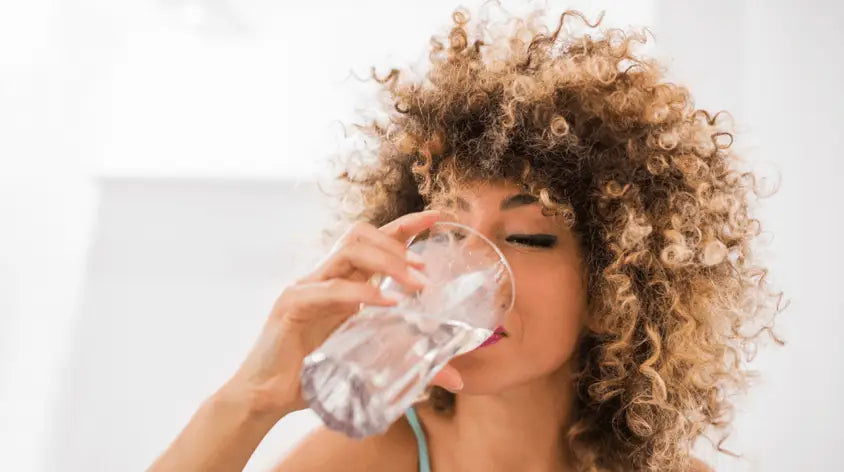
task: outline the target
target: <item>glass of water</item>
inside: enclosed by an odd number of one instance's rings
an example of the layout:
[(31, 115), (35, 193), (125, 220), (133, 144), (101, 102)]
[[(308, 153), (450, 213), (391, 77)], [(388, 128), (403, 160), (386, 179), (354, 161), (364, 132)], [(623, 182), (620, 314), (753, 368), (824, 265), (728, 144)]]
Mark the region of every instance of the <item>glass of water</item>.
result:
[(366, 306), (347, 320), (319, 347), (304, 360), (301, 373), (302, 393), (310, 408), (319, 415), (327, 427), (357, 438), (382, 433), (422, 394), (434, 375), (452, 358), (475, 348), (489, 338), (512, 308), (515, 297), (515, 284), (510, 266), (498, 247), (478, 231), (459, 223), (439, 222), (412, 239), (408, 249), (419, 255), (425, 264), (422, 275), (426, 283), (422, 290), (410, 291), (388, 276), (379, 283), (383, 293), (398, 300), (398, 305), (389, 307)]

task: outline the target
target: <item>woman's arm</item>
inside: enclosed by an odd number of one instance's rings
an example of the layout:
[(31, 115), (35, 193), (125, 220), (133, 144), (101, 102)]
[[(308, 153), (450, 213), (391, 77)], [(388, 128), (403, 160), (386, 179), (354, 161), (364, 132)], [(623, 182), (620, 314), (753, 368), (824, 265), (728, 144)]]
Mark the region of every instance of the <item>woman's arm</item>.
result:
[[(376, 273), (388, 275), (411, 287), (422, 288), (422, 283), (414, 278), (409, 268), (420, 269), (423, 264), (413, 259), (406, 250), (405, 242), (410, 236), (431, 226), (440, 216), (431, 211), (404, 215), (381, 228), (362, 223), (358, 224), (345, 234), (312, 273), (285, 288), (276, 301), (252, 349), (232, 378), (201, 405), (188, 424), (158, 460), (148, 469), (153, 472), (172, 471), (238, 471), (242, 469), (257, 446), (276, 422), (288, 413), (306, 407), (301, 395), (299, 373), (304, 357), (318, 347), (336, 327), (359, 309), (361, 305), (392, 306), (397, 302), (384, 296), (377, 287), (366, 282)], [(439, 385), (462, 385), (458, 374), (445, 375), (440, 372)]]
[(163, 454), (148, 468), (149, 472), (190, 471), (207, 471), (212, 472), (241, 471), (258, 445), (276, 422), (289, 411), (275, 411), (264, 407), (257, 401), (255, 396), (232, 385), (227, 384), (205, 400), (186, 426)]

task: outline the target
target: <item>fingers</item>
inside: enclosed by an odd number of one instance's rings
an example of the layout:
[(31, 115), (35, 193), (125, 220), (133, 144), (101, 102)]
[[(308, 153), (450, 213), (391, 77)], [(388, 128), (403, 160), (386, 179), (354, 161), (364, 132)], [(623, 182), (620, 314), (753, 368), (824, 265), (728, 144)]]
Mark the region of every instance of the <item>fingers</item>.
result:
[(313, 275), (316, 280), (326, 280), (334, 278), (344, 278), (353, 272), (358, 271), (368, 275), (379, 273), (388, 275), (407, 287), (417, 290), (422, 289), (425, 284), (413, 276), (410, 271), (411, 262), (404, 253), (400, 256), (385, 250), (378, 246), (374, 246), (360, 242), (346, 245), (333, 254), (317, 269)]
[(407, 214), (381, 227), (380, 230), (393, 238), (404, 243), (413, 236), (422, 231), (428, 228), (440, 219), (440, 212), (436, 210), (431, 210), (420, 212)]
[[(400, 257), (406, 257), (407, 249), (403, 243), (368, 223), (358, 222), (344, 235), (336, 243), (334, 248), (338, 248), (351, 244), (362, 242), (376, 246), (388, 252)], [(414, 265), (421, 266), (420, 261), (412, 261)]]
[(363, 281), (377, 273), (383, 273), (391, 276), (401, 283), (417, 289), (421, 287), (403, 266), (409, 265), (420, 270), (425, 266), (418, 254), (406, 250), (405, 243), (410, 237), (429, 227), (439, 219), (439, 211), (427, 211), (404, 215), (379, 229), (367, 223), (361, 222), (357, 223), (339, 239), (331, 253), (314, 272), (297, 282), (308, 283), (335, 277), (347, 277), (355, 281)]
[(357, 282), (341, 279), (333, 279), (319, 282), (291, 286), (287, 288), (280, 298), (280, 302), (285, 311), (302, 314), (311, 312), (315, 310), (322, 311), (326, 308), (334, 306), (345, 305), (356, 307), (362, 303), (367, 305), (388, 306), (395, 306), (397, 301), (382, 294), (378, 288), (365, 282)]
[(459, 392), (463, 387), (463, 383), (462, 378), (458, 371), (453, 367), (449, 365), (446, 365), (436, 374), (432, 380), (431, 384), (444, 388), (452, 392)]

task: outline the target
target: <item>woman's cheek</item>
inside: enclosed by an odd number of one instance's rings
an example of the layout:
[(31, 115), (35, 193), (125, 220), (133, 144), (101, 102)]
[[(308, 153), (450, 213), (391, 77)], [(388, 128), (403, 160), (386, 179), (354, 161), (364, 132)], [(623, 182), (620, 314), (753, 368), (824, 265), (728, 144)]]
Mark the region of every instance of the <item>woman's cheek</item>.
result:
[(521, 306), (529, 318), (524, 320), (525, 340), (535, 353), (553, 364), (564, 362), (573, 353), (580, 329), (584, 300), (578, 280), (559, 276), (555, 277), (536, 278), (533, 282), (534, 293), (529, 299), (528, 306)]

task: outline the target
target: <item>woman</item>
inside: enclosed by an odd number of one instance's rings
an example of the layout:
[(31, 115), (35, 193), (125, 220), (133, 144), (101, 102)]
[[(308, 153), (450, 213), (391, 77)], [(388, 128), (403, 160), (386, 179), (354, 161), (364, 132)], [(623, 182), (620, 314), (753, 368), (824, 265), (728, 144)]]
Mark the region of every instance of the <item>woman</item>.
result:
[(239, 470), (271, 427), (288, 412), (303, 408), (298, 377), (302, 359), (361, 304), (392, 305), (367, 279), (381, 272), (418, 288), (409, 268), (421, 265), (405, 253), (406, 238), (446, 217), (475, 227), (499, 245), (513, 267), (517, 290), (515, 305), (504, 324), (501, 341), (455, 358), (437, 377), (429, 399), (416, 405), (384, 434), (357, 441), (323, 428), (312, 434), (278, 464), (278, 471), (356, 470), (375, 471), (676, 471), (709, 470), (690, 456), (690, 445), (703, 434), (712, 441), (724, 436), (732, 406), (728, 396), (745, 384), (744, 358), (758, 334), (769, 331), (781, 297), (766, 286), (765, 269), (754, 263), (749, 249), (761, 226), (748, 212), (756, 191), (752, 175), (738, 171), (730, 134), (717, 115), (694, 109), (687, 89), (662, 81), (659, 64), (636, 57), (630, 49), (645, 37), (613, 29), (597, 35), (571, 36), (563, 29), (567, 15), (589, 23), (578, 12), (564, 12), (555, 31), (537, 32), (534, 14), (507, 33), (484, 32), (492, 41), (470, 39), (468, 13), (457, 9), (447, 43), (433, 37), (430, 71), (424, 80), (402, 80), (396, 69), (379, 81), (391, 98), (390, 121), (366, 127), (378, 145), (369, 159), (349, 159), (341, 179), (355, 202), (354, 223), (315, 270), (287, 288), (278, 298), (255, 346), (236, 374), (206, 402), (151, 470)]

